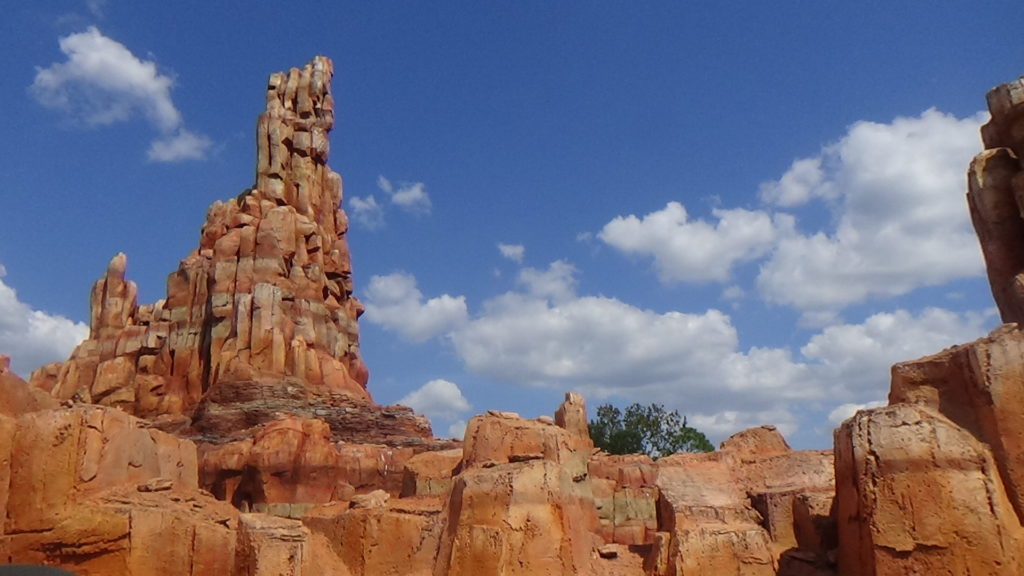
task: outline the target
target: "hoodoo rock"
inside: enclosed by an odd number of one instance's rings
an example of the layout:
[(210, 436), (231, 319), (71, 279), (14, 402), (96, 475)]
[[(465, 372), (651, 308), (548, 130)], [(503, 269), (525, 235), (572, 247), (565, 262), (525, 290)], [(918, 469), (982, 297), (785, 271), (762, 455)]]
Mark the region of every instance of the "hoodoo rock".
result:
[(1024, 80), (997, 88), (988, 97), (993, 120), (982, 130), (987, 149), (973, 161), (968, 181), (968, 201), (1004, 325), (985, 338), (893, 367), (888, 407), (858, 412), (835, 432), (835, 451), (793, 451), (775, 427), (763, 426), (736, 433), (711, 454), (609, 455), (593, 448), (584, 398), (569, 392), (552, 417), (527, 418), (497, 409), (471, 419), (463, 442), (433, 439), (428, 422), (405, 407), (376, 405), (367, 387), (368, 372), (360, 357), (357, 322), (362, 309), (353, 291), (340, 177), (326, 165), (334, 119), (330, 61), (319, 56), (302, 69), (271, 75), (257, 129), (257, 182), (237, 197), (210, 207), (196, 248), (168, 278), (166, 299), (139, 306), (136, 285), (126, 278), (127, 257), (118, 253), (91, 291), (91, 333), (66, 362), (42, 366), (26, 383), (0, 361), (0, 562), (59, 565), (80, 575), (367, 576), (547, 575), (632, 576), (780, 576), (1024, 574), (1024, 335), (1017, 323), (1024, 319)]

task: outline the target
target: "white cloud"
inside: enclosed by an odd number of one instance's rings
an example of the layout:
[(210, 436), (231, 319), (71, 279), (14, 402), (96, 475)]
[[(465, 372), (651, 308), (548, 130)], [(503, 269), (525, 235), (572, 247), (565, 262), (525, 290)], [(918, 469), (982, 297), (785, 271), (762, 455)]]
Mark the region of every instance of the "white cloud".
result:
[(889, 367), (895, 363), (914, 359), (937, 352), (949, 346), (973, 340), (985, 334), (996, 322), (995, 312), (958, 314), (944, 309), (929, 308), (916, 315), (904, 310), (876, 313), (858, 324), (846, 324), (828, 327), (811, 337), (800, 351), (803, 357), (815, 364), (817, 377), (823, 382), (835, 382), (832, 399), (860, 403), (878, 400), (887, 396), (889, 385)]
[(384, 215), (382, 207), (378, 204), (374, 196), (370, 195), (365, 197), (352, 197), (348, 202), (350, 211), (355, 221), (366, 228), (371, 230), (378, 229), (384, 225)]
[(202, 135), (193, 133), (184, 129), (179, 129), (177, 133), (162, 139), (153, 141), (147, 153), (149, 160), (157, 162), (174, 162), (184, 160), (196, 160), (204, 158), (206, 153), (212, 145), (212, 140)]
[(721, 299), (728, 301), (734, 301), (742, 299), (746, 294), (742, 287), (736, 285), (732, 285), (724, 289), (721, 295)]
[(403, 183), (396, 189), (388, 178), (380, 175), (377, 182), (378, 188), (390, 198), (391, 203), (408, 212), (427, 214), (431, 211), (432, 204), (424, 183), (420, 182)]
[(739, 209), (715, 209), (712, 213), (717, 220), (714, 224), (701, 220), (691, 220), (684, 206), (677, 202), (669, 202), (664, 209), (645, 215), (642, 219), (633, 215), (617, 217), (605, 225), (597, 236), (604, 242), (625, 253), (653, 257), (659, 277), (665, 282), (681, 282), (728, 281), (731, 269), (737, 264), (755, 259), (767, 253), (772, 247), (778, 233), (777, 227), (787, 222), (774, 222), (768, 212)]
[[(811, 336), (801, 348), (742, 347), (730, 317), (713, 308), (700, 313), (648, 311), (614, 298), (575, 295), (571, 290), (574, 267), (558, 260), (545, 271), (532, 270), (536, 277), (559, 278), (564, 290), (538, 289), (547, 282), (520, 282), (523, 290), (509, 292), (484, 302), (481, 313), (467, 320), (462, 307), (449, 333), (454, 349), (468, 370), (476, 375), (509, 384), (578, 391), (599, 402), (615, 397), (630, 402), (656, 402), (681, 412), (712, 437), (720, 439), (749, 425), (774, 424), (788, 435), (797, 430), (825, 434), (808, 421), (823, 422), (831, 410), (842, 404), (863, 404), (885, 398), (889, 384), (889, 368), (893, 363), (916, 358), (983, 335), (995, 321), (994, 311), (960, 314), (932, 307), (916, 314), (902, 310), (875, 314), (860, 323), (831, 326)], [(417, 291), (400, 299), (413, 300), (422, 308), (423, 295)], [(415, 285), (413, 277), (403, 277), (402, 295)]]
[(452, 420), (470, 411), (472, 407), (455, 383), (442, 379), (436, 379), (430, 381), (402, 398), (398, 403), (412, 408), (417, 412), (425, 415), (432, 420), (439, 419)]
[(854, 124), (840, 141), (823, 149), (817, 157), (798, 160), (779, 181), (762, 185), (762, 198), (779, 206), (796, 206), (816, 198), (831, 199), (835, 226), (804, 235), (792, 229), (782, 233), (770, 258), (763, 264), (757, 280), (758, 290), (767, 300), (811, 311), (833, 311), (870, 298), (902, 295), (922, 286), (939, 285), (954, 279), (980, 275), (983, 271), (982, 260), (964, 202), (964, 168), (980, 147), (978, 131), (984, 118), (981, 114), (962, 119), (931, 109), (917, 117), (899, 118), (888, 124), (861, 122)]
[(882, 401), (874, 401), (863, 403), (846, 403), (838, 406), (828, 414), (828, 421), (834, 426), (838, 426), (844, 421), (852, 416), (859, 410), (868, 409), (886, 406), (888, 402)]
[(784, 207), (803, 205), (813, 198), (834, 199), (837, 194), (834, 183), (824, 181), (825, 175), (822, 169), (822, 157), (802, 159), (795, 161), (784, 175), (777, 181), (761, 184), (761, 195), (762, 201)]
[(96, 27), (90, 27), (85, 31), (60, 38), (59, 45), (68, 60), (38, 69), (30, 91), (41, 105), (65, 111), (73, 118), (89, 125), (103, 125), (127, 120), (140, 113), (163, 135), (150, 147), (150, 159), (156, 161), (172, 161), (203, 158), (210, 141), (201, 135), (184, 131), (181, 114), (174, 104), (170, 92), (175, 80), (157, 71), (156, 62), (138, 59), (125, 45), (103, 35)]
[(518, 284), (526, 288), (528, 294), (536, 298), (551, 300), (557, 302), (569, 300), (575, 296), (575, 278), (576, 268), (571, 264), (563, 260), (559, 260), (551, 263), (546, 271), (533, 268), (525, 268), (520, 271), (517, 280)]
[(525, 254), (525, 247), (520, 244), (513, 245), (513, 244), (498, 243), (498, 248), (502, 256), (518, 264), (522, 264)]
[(447, 431), (450, 438), (463, 439), (465, 435), (465, 432), (467, 424), (466, 420), (459, 420), (454, 422), (449, 426)]
[(435, 336), (446, 334), (466, 321), (468, 314), (464, 296), (452, 297), (447, 294), (424, 301), (423, 294), (417, 289), (415, 278), (409, 274), (398, 272), (389, 275), (372, 277), (363, 299), (366, 309), (365, 317), (367, 321), (396, 332), (405, 339), (415, 342), (421, 342)]
[(4, 267), (0, 264), (0, 352), (11, 357), (13, 371), (26, 378), (31, 371), (46, 363), (66, 360), (75, 346), (89, 335), (89, 328), (84, 324), (38, 310), (34, 310), (28, 305), (20, 301), (14, 289), (6, 285), (2, 279), (5, 275)]

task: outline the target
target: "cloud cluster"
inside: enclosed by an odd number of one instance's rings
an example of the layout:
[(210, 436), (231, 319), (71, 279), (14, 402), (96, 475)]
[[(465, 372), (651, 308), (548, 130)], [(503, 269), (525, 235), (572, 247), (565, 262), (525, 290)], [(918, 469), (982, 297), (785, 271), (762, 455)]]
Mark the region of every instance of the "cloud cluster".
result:
[[(964, 168), (979, 148), (978, 130), (985, 117), (982, 113), (963, 119), (931, 109), (916, 117), (897, 118), (890, 123), (857, 122), (840, 140), (823, 148), (817, 156), (796, 160), (779, 179), (761, 185), (760, 196), (766, 207), (760, 210), (717, 209), (712, 212), (714, 223), (691, 218), (681, 203), (671, 202), (663, 209), (639, 218), (633, 215), (615, 217), (603, 227), (597, 238), (624, 253), (653, 257), (659, 278), (666, 282), (729, 282), (731, 269), (745, 262), (761, 262), (756, 284), (760, 296), (768, 302), (791, 306), (804, 312), (808, 324), (824, 325), (849, 305), (873, 299), (903, 295), (919, 287), (939, 285), (955, 279), (980, 275), (984, 268), (963, 200)], [(800, 209), (814, 202), (822, 203), (833, 217), (822, 225), (796, 219)]]
[[(433, 206), (425, 184), (421, 182), (403, 182), (397, 187), (386, 177), (379, 175), (377, 182), (377, 188), (388, 201), (390, 205), (404, 212), (416, 215), (429, 215)], [(374, 230), (383, 227), (385, 220), (385, 205), (378, 202), (375, 195), (371, 194), (363, 197), (353, 197), (349, 202), (349, 207), (356, 222), (367, 229)]]
[[(934, 308), (915, 314), (904, 310), (875, 314), (861, 323), (835, 325), (813, 334), (799, 350), (782, 347), (740, 347), (739, 336), (729, 316), (713, 308), (700, 313), (648, 311), (614, 298), (576, 295), (572, 289), (574, 268), (559, 260), (544, 270), (524, 269), (520, 275), (520, 291), (511, 291), (486, 301), (477, 315), (468, 318), (463, 297), (444, 296), (426, 301), (409, 275), (387, 277), (403, 288), (389, 292), (392, 309), (403, 311), (388, 319), (368, 314), (368, 320), (408, 338), (412, 326), (444, 325), (445, 330), (415, 330), (420, 341), (443, 332), (468, 370), (481, 377), (510, 384), (581, 392), (597, 401), (612, 398), (662, 403), (689, 416), (694, 424), (717, 440), (738, 429), (770, 422), (787, 434), (808, 429), (857, 407), (886, 398), (890, 365), (981, 336), (991, 319), (990, 315), (952, 312)], [(797, 406), (818, 406), (816, 421), (793, 409)], [(440, 301), (460, 304), (439, 321)], [(381, 294), (372, 291), (366, 299), (376, 306)], [(548, 278), (539, 284), (523, 278)]]
[(149, 159), (156, 162), (168, 162), (203, 158), (212, 144), (209, 138), (186, 130), (180, 113), (171, 98), (172, 78), (159, 72), (155, 62), (138, 58), (124, 45), (104, 35), (94, 26), (85, 31), (60, 38), (59, 45), (68, 60), (38, 69), (30, 91), (41, 105), (65, 111), (72, 119), (94, 126), (124, 121), (141, 114), (156, 128), (160, 135), (152, 144), (148, 152)]
[(408, 341), (421, 342), (436, 336), (448, 333), (465, 322), (468, 316), (467, 306), (463, 296), (455, 297), (444, 295), (426, 300), (416, 285), (416, 278), (409, 274), (399, 272), (387, 275), (372, 276), (363, 298), (366, 309), (365, 316), (368, 321), (395, 332)]
[(13, 371), (25, 377), (33, 370), (46, 363), (66, 360), (74, 347), (88, 335), (89, 329), (85, 324), (75, 322), (63, 317), (32, 309), (29, 305), (19, 300), (15, 290), (4, 283), (5, 270), (0, 264), (0, 352), (11, 357)]
[[(915, 311), (896, 309), (873, 314), (859, 322), (844, 323), (839, 313), (854, 304), (905, 294), (918, 288), (982, 274), (983, 266), (963, 201), (963, 170), (978, 147), (977, 132), (982, 115), (961, 119), (931, 109), (916, 117), (898, 118), (890, 123), (859, 122), (815, 156), (796, 160), (779, 179), (760, 186), (762, 209), (715, 209), (711, 220), (693, 219), (679, 201), (644, 216), (618, 216), (607, 223), (596, 237), (622, 253), (651, 258), (662, 282), (722, 282), (724, 300), (751, 299), (790, 306), (803, 314), (804, 325), (820, 327), (796, 347), (744, 347), (729, 315), (713, 308), (698, 312), (647, 310), (618, 299), (576, 293), (576, 267), (561, 259), (542, 269), (520, 268), (515, 289), (487, 300), (471, 316), (462, 297), (446, 295), (426, 300), (407, 273), (378, 278), (367, 296), (368, 308), (393, 311), (368, 314), (368, 320), (419, 342), (443, 333), (469, 372), (487, 379), (525, 386), (577, 390), (598, 401), (611, 398), (660, 403), (687, 415), (692, 423), (716, 439), (745, 427), (771, 422), (787, 433), (817, 434), (821, 445), (829, 441), (823, 423), (835, 424), (860, 408), (878, 405), (887, 395), (890, 365), (980, 337), (995, 321), (994, 311), (958, 312), (933, 307)], [(742, 285), (732, 276), (737, 267), (751, 263), (760, 266), (753, 286)], [(814, 202), (832, 216), (819, 224), (803, 211)], [(520, 246), (501, 244), (498, 249), (509, 260), (521, 262)]]
[(760, 257), (770, 249), (778, 234), (777, 228), (785, 223), (775, 223), (770, 215), (764, 212), (739, 209), (726, 210), (716, 209), (712, 213), (716, 220), (714, 224), (701, 220), (691, 220), (685, 207), (680, 202), (669, 202), (663, 209), (638, 218), (634, 215), (617, 217), (605, 225), (598, 235), (599, 240), (625, 253), (653, 257), (659, 277), (666, 282), (682, 282), (727, 281), (734, 265)]
[(841, 140), (823, 149), (817, 157), (795, 161), (783, 177), (762, 187), (762, 199), (779, 207), (796, 207), (817, 199), (829, 202), (835, 224), (808, 234), (790, 233), (781, 236), (770, 257), (762, 266), (756, 283), (761, 294), (769, 301), (806, 310), (834, 310), (875, 297), (889, 297), (905, 294), (919, 287), (938, 285), (959, 278), (979, 275), (984, 271), (979, 248), (970, 224), (964, 200), (964, 168), (980, 147), (978, 132), (983, 115), (960, 119), (933, 109), (911, 118), (898, 118), (889, 124), (862, 122), (853, 125)]

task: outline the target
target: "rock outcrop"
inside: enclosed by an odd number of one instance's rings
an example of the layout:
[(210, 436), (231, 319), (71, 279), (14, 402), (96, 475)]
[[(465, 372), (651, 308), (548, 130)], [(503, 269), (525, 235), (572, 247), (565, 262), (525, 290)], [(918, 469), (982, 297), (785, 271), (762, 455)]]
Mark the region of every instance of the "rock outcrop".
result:
[(992, 120), (981, 129), (986, 149), (975, 158), (969, 169), (967, 200), (987, 266), (992, 292), (1005, 325), (982, 339), (893, 367), (888, 407), (859, 412), (836, 431), (837, 513), (840, 573), (852, 575), (941, 574), (1016, 574), (1024, 572), (1024, 407), (1024, 337), (1018, 324), (1024, 320), (1024, 174), (1020, 159), (1024, 149), (1024, 83), (1023, 79), (993, 89), (988, 96)]

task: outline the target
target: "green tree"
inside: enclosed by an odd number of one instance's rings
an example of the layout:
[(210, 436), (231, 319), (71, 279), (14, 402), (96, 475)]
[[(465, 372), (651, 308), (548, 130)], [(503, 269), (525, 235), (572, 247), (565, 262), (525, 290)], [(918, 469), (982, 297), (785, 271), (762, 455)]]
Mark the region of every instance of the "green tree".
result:
[(596, 411), (597, 418), (588, 422), (590, 435), (596, 446), (609, 453), (617, 454), (645, 453), (656, 459), (679, 452), (709, 452), (715, 449), (703, 433), (687, 425), (687, 420), (675, 410), (668, 412), (663, 406), (656, 404), (645, 406), (635, 403), (626, 408), (624, 413), (617, 408), (609, 404), (599, 406)]

